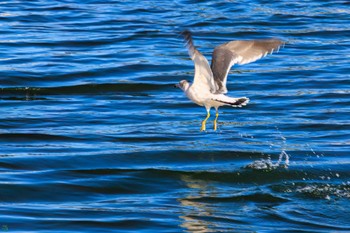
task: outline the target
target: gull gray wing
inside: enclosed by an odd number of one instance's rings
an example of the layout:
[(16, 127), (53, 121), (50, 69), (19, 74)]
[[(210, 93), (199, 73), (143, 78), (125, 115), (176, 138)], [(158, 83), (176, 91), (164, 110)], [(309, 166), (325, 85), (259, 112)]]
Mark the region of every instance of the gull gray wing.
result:
[(229, 72), (233, 64), (239, 64), (241, 65), (253, 62), (261, 58), (266, 56), (268, 54), (272, 54), (274, 51), (280, 49), (278, 48), (285, 43), (277, 39), (269, 39), (265, 40), (238, 41), (232, 41), (221, 45), (216, 47), (213, 52), (212, 57), (211, 70), (212, 70), (217, 93), (227, 93), (226, 85), (228, 72)]
[(216, 91), (212, 71), (206, 58), (195, 48), (190, 31), (186, 30), (181, 33), (183, 35), (186, 42), (186, 46), (188, 50), (190, 58), (193, 60), (195, 67), (195, 73), (193, 83), (192, 85), (198, 86), (202, 86), (202, 88), (208, 88), (211, 92), (215, 92)]

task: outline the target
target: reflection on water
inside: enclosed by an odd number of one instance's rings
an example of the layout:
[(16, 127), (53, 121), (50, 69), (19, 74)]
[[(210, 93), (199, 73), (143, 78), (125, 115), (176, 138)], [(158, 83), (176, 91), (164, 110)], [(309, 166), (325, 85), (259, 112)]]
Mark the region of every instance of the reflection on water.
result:
[(190, 194), (183, 198), (178, 199), (181, 205), (183, 214), (179, 217), (183, 220), (181, 227), (185, 228), (189, 232), (213, 232), (217, 227), (214, 222), (204, 220), (208, 217), (212, 216), (215, 210), (205, 203), (201, 203), (197, 201), (192, 201), (190, 200), (202, 197), (211, 196), (215, 197), (215, 186), (211, 186), (210, 182), (191, 178), (190, 176), (185, 175), (181, 175), (181, 179), (184, 183), (190, 190)]

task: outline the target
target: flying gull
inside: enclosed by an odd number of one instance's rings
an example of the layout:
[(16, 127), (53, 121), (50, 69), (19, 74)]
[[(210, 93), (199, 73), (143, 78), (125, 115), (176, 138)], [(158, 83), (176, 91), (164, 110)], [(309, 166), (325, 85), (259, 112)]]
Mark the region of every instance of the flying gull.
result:
[(236, 107), (246, 106), (250, 99), (245, 97), (233, 98), (226, 95), (227, 91), (227, 87), (226, 86), (228, 73), (233, 65), (237, 64), (241, 65), (253, 62), (279, 49), (279, 47), (285, 43), (277, 39), (253, 40), (245, 40), (231, 41), (220, 45), (215, 48), (212, 55), (211, 67), (206, 58), (198, 51), (194, 45), (190, 31), (186, 30), (181, 33), (184, 37), (189, 54), (194, 63), (195, 69), (194, 79), (192, 84), (185, 80), (180, 81), (176, 86), (182, 89), (185, 93), (187, 97), (195, 103), (206, 108), (207, 114), (206, 118), (202, 122), (201, 131), (206, 131), (206, 122), (210, 116), (210, 110), (213, 106), (216, 110), (216, 116), (214, 122), (214, 130), (217, 130), (218, 108), (225, 105)]

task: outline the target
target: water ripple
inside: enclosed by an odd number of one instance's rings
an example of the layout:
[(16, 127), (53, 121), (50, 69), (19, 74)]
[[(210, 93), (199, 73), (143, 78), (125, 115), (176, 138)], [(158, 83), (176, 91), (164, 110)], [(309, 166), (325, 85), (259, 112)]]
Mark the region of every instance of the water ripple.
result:
[[(90, 0), (83, 3), (74, 0), (56, 1), (14, 1), (0, 2), (0, 106), (0, 181), (1, 230), (22, 232), (177, 232), (181, 231), (196, 232), (288, 232), (299, 231), (310, 232), (349, 231), (349, 153), (350, 107), (349, 50), (350, 46), (349, 7), (348, 1), (240, 1), (206, 1), (178, 0), (169, 2), (143, 1)], [(277, 53), (246, 66), (234, 66), (229, 75), (228, 88), (232, 96), (248, 96), (252, 102), (242, 109), (221, 108), (217, 132), (212, 131), (213, 119), (208, 119), (208, 132), (199, 132), (200, 124), (206, 114), (205, 110), (193, 104), (173, 85), (183, 79), (192, 80), (194, 69), (179, 32), (185, 29), (192, 30), (196, 46), (210, 60), (214, 46), (236, 39), (241, 40), (276, 37), (286, 41), (286, 46)], [(289, 161), (278, 158), (285, 153)]]

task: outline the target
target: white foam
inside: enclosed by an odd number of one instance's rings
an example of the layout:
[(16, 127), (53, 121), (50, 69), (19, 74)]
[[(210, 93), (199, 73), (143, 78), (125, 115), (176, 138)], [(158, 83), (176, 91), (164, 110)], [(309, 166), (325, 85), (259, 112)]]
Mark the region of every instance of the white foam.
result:
[[(279, 156), (279, 158), (277, 162), (275, 163), (274, 164), (269, 156), (267, 159), (265, 159), (257, 160), (250, 164), (245, 167), (253, 169), (258, 170), (273, 170), (279, 168), (277, 167), (282, 167), (287, 168), (289, 165), (289, 155), (284, 151), (282, 151)], [(283, 160), (284, 156), (285, 158), (284, 163)]]

